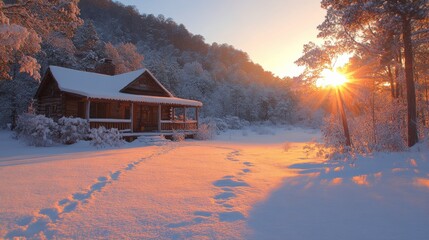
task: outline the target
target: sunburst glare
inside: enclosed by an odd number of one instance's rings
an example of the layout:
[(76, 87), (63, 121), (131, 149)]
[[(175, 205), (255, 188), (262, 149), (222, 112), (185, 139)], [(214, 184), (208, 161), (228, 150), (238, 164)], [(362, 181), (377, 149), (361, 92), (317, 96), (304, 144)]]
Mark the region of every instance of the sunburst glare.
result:
[(316, 86), (319, 87), (323, 88), (328, 87), (338, 87), (344, 84), (348, 81), (346, 76), (336, 70), (324, 69), (321, 74), (322, 77), (317, 80), (316, 82)]

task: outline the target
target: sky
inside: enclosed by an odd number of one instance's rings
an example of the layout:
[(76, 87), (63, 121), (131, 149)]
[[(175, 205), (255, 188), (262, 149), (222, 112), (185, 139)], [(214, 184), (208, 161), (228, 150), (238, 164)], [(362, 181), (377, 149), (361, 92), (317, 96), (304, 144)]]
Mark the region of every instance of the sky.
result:
[(317, 38), (317, 26), (323, 22), (326, 11), (320, 8), (320, 0), (218, 0), (214, 1), (202, 0), (119, 0), (123, 4), (136, 6), (140, 13), (159, 15), (160, 14), (172, 19), (179, 24), (183, 24), (191, 33), (202, 35), (209, 44), (216, 42), (220, 44), (227, 43), (247, 53), (252, 61), (261, 65), (264, 69), (272, 72), (279, 77), (290, 76), (297, 76), (303, 70), (293, 63), (302, 55), (302, 46), (310, 41), (321, 42)]

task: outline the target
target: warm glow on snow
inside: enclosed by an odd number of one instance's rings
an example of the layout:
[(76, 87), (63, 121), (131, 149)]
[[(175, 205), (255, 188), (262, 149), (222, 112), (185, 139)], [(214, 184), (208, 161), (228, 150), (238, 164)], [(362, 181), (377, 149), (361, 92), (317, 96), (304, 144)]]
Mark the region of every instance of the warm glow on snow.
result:
[(367, 180), (367, 175), (358, 175), (360, 176), (356, 176), (352, 177), (352, 181), (356, 184), (361, 185), (369, 185), (369, 182)]
[(331, 185), (338, 185), (342, 184), (343, 180), (343, 179), (338, 177), (333, 179), (332, 178)]
[(328, 87), (338, 87), (342, 85), (348, 81), (345, 75), (344, 75), (336, 70), (334, 70), (324, 69), (322, 72), (322, 77), (317, 80), (316, 82), (316, 86), (319, 87), (323, 88)]
[(417, 178), (415, 181), (415, 185), (416, 185), (429, 188), (429, 179), (425, 178)]

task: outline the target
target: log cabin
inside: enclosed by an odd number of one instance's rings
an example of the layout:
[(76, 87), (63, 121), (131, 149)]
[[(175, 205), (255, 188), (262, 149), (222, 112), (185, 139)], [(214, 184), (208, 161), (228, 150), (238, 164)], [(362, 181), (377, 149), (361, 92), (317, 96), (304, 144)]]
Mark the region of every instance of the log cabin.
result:
[(195, 133), (198, 128), (198, 113), (203, 104), (198, 101), (180, 98), (176, 97), (161, 84), (148, 69), (143, 69), (121, 74), (115, 74), (114, 67), (111, 61), (107, 60), (96, 68), (96, 72), (81, 71), (55, 66), (49, 66), (35, 95), (37, 105), (36, 112), (56, 120), (64, 116), (69, 117), (76, 117), (87, 119), (91, 128), (97, 128), (101, 126), (108, 128), (116, 128), (125, 135), (136, 136), (142, 133), (155, 133), (166, 134), (171, 133), (175, 130), (182, 130), (189, 134)]

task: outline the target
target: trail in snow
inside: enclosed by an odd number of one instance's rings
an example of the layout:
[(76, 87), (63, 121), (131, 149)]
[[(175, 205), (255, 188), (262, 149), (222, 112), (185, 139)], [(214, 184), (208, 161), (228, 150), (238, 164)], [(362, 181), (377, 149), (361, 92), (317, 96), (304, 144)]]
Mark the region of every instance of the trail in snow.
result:
[[(221, 205), (226, 211), (218, 213), (219, 221), (224, 222), (232, 222), (245, 219), (244, 214), (234, 209), (234, 205), (230, 204), (230, 200), (236, 198), (238, 194), (237, 191), (241, 188), (250, 186), (249, 184), (237, 176), (242, 175), (243, 172), (238, 172), (236, 175), (226, 176), (214, 182), (213, 181), (213, 185), (218, 188), (219, 192), (213, 198), (216, 204)], [(240, 163), (240, 159), (238, 158), (241, 154), (240, 150), (235, 150), (227, 154), (226, 158), (227, 160)]]
[(244, 188), (251, 187), (246, 181), (241, 178), (247, 174), (252, 173), (250, 169), (254, 164), (250, 162), (242, 162), (239, 157), (241, 156), (241, 150), (216, 146), (209, 146), (212, 148), (233, 150), (226, 155), (225, 160), (235, 162), (239, 164), (243, 164), (246, 168), (242, 169), (234, 175), (227, 175), (213, 182), (212, 184), (218, 191), (212, 198), (214, 203), (222, 207), (225, 210), (220, 212), (200, 211), (195, 211), (194, 214), (195, 218), (190, 221), (184, 221), (176, 223), (168, 224), (167, 227), (172, 228), (186, 227), (187, 226), (203, 223), (210, 221), (215, 222), (233, 222), (246, 219), (245, 215), (241, 212), (235, 209), (235, 205), (231, 204), (231, 200), (237, 198), (241, 189)]
[(120, 175), (135, 169), (142, 162), (168, 153), (181, 145), (177, 145), (168, 144), (162, 146), (160, 150), (149, 156), (127, 164), (127, 166), (115, 171), (111, 171), (109, 175), (97, 177), (97, 180), (84, 191), (77, 192), (70, 194), (70, 196), (58, 201), (53, 207), (40, 209), (38, 212), (31, 216), (28, 216), (21, 219), (17, 223), (20, 227), (12, 230), (7, 233), (5, 237), (10, 239), (23, 237), (28, 238), (36, 236), (46, 237), (49, 239), (53, 238), (56, 232), (55, 228), (55, 224), (62, 219), (65, 215), (74, 211), (80, 207), (88, 206), (89, 201), (95, 198), (94, 194), (97, 192), (101, 192), (108, 184), (113, 184), (114, 182), (119, 180)]
[(214, 212), (200, 210), (193, 213), (194, 217), (192, 220), (173, 223), (167, 225), (168, 228), (176, 228), (185, 227), (197, 224), (210, 222), (233, 222), (246, 219), (245, 214), (235, 208), (231, 201), (239, 196), (242, 189), (252, 187), (243, 179), (247, 174), (252, 173), (250, 169), (254, 166), (252, 162), (244, 162), (240, 160), (241, 150), (237, 149), (218, 146), (210, 146), (211, 148), (232, 150), (225, 156), (225, 160), (234, 162), (243, 165), (244, 168), (242, 169), (234, 175), (227, 175), (213, 182), (213, 186), (217, 189), (217, 193), (212, 198), (213, 202), (224, 209), (224, 211)]

